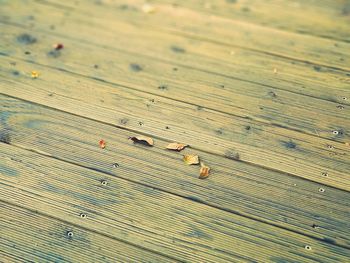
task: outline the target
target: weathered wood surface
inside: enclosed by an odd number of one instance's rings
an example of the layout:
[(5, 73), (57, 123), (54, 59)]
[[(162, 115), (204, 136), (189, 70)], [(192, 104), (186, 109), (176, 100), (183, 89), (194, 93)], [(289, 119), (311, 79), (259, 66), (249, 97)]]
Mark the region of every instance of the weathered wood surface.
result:
[[(80, 226), (79, 220), (75, 220), (74, 223), (62, 221), (64, 213), (59, 214), (47, 213), (50, 217), (40, 214), (47, 212), (38, 206), (31, 206), (38, 210), (29, 210), (11, 205), (5, 202), (0, 202), (0, 210), (3, 211), (0, 215), (0, 232), (1, 230), (0, 242), (1, 250), (0, 255), (4, 253), (4, 257), (1, 257), (1, 262), (90, 262), (174, 262), (171, 259), (119, 241), (88, 230)], [(89, 220), (93, 222), (94, 218), (82, 218), (77, 214), (80, 221)], [(6, 181), (1, 184), (2, 189), (6, 185)], [(8, 175), (13, 176), (12, 172), (8, 170)], [(69, 232), (73, 232), (73, 236), (69, 236)], [(6, 198), (0, 196), (2, 201)], [(29, 196), (23, 196), (23, 198), (29, 198)], [(37, 202), (34, 198), (32, 202)]]
[[(111, 126), (34, 105), (11, 98), (0, 96), (0, 108), (4, 117), (1, 124), (2, 136), (8, 138), (10, 144), (62, 160), (72, 162), (76, 164), (161, 190), (223, 210), (237, 213), (272, 225), (276, 225), (288, 230), (306, 234), (320, 240), (327, 238), (332, 239), (334, 243), (345, 246), (350, 248), (350, 226), (347, 220), (350, 214), (347, 205), (350, 201), (350, 197), (346, 192), (303, 180), (296, 177), (291, 177), (275, 172), (255, 167), (233, 160), (227, 159), (195, 149), (187, 149), (180, 153), (165, 150), (168, 141), (157, 139), (153, 148), (147, 148), (132, 144), (128, 137), (138, 135), (133, 132), (122, 130), (116, 130)], [(207, 181), (203, 180), (198, 181), (198, 167), (188, 167), (183, 165), (182, 154), (195, 153), (199, 155), (204, 162), (212, 168), (211, 176)], [(102, 133), (107, 143), (107, 148), (103, 151), (97, 147), (97, 143)], [(320, 225), (320, 229), (313, 229), (313, 224)], [(118, 163), (119, 167), (114, 169), (113, 163)], [(319, 188), (324, 188), (326, 192), (320, 193)]]
[[(349, 171), (350, 167), (350, 84), (349, 1), (288, 1), (284, 0), (194, 1), (153, 0), (147, 8), (141, 0), (118, 1), (110, 0), (65, 1), (45, 0), (0, 1), (0, 258), (5, 262), (39, 261), (79, 262), (347, 262), (350, 257)], [(206, 181), (198, 179), (199, 167), (183, 165), (182, 154), (195, 153), (212, 169)], [(127, 137), (143, 134), (154, 137), (154, 148), (133, 144)], [(180, 153), (166, 150), (164, 146), (173, 141), (187, 143), (191, 146)], [(59, 51), (52, 50), (53, 43), (64, 43), (64, 48)], [(107, 141), (107, 149), (99, 149), (98, 142), (101, 138)], [(68, 228), (75, 230), (72, 239), (66, 236)], [(32, 70), (40, 72), (37, 80), (31, 77)]]
[[(64, 2), (62, 5), (53, 0), (40, 1), (47, 5), (50, 1), (55, 6), (61, 8), (67, 19), (70, 15), (74, 16), (79, 12), (89, 19), (86, 25), (93, 25), (95, 20), (101, 27), (111, 28), (116, 26), (111, 23), (103, 23), (104, 20), (111, 21), (122, 20), (142, 28), (150, 28), (158, 30), (171, 32), (174, 34), (184, 36), (190, 39), (197, 39), (203, 42), (212, 42), (227, 46), (229, 52), (229, 47), (243, 47), (250, 50), (283, 57), (309, 63), (318, 63), (327, 67), (343, 69), (349, 70), (350, 66), (349, 63), (350, 55), (348, 51), (350, 43), (308, 35), (294, 33), (281, 30), (277, 30), (262, 26), (216, 16), (212, 16), (179, 6), (175, 7), (171, 5), (159, 5), (155, 11), (151, 14), (142, 12), (143, 0), (134, 0), (130, 1), (126, 4), (122, 1), (100, 1), (100, 3), (93, 0), (85, 1)], [(98, 15), (99, 19), (94, 20), (92, 15)]]
[[(57, 218), (61, 217), (68, 221), (94, 230), (138, 246), (143, 247), (158, 253), (165, 254), (177, 260), (215, 262), (228, 262), (243, 261), (250, 262), (260, 260), (265, 262), (272, 261), (279, 257), (298, 262), (340, 262), (346, 260), (349, 250), (338, 246), (317, 240), (211, 207), (142, 185), (126, 181), (113, 176), (94, 171), (27, 151), (5, 144), (1, 149), (2, 171), (2, 191), (1, 200), (21, 205), (32, 210), (39, 210), (43, 213)], [(87, 213), (87, 218), (84, 222), (79, 216), (80, 213)], [(108, 185), (101, 186), (101, 179), (106, 180)], [(314, 250), (309, 251), (305, 249), (305, 245), (309, 245)], [(72, 236), (79, 240), (79, 232)]]
[[(8, 70), (0, 72), (1, 76), (5, 79), (2, 93), (6, 94), (86, 117), (162, 138), (187, 143), (198, 149), (226, 156), (231, 152), (238, 153), (240, 160), (292, 174), (338, 188), (349, 190), (350, 184), (347, 180), (350, 161), (348, 154), (350, 149), (343, 143), (332, 141), (271, 125), (265, 125), (255, 121), (232, 117), (218, 112), (173, 100), (150, 94), (141, 92), (117, 85), (111, 85), (94, 80), (90, 78), (85, 79), (68, 72), (62, 72), (37, 65), (34, 66), (39, 72), (45, 71), (45, 75), (34, 80), (26, 73), (31, 71), (33, 64), (17, 61), (16, 69), (21, 74), (13, 75), (13, 70), (7, 66)], [(14, 60), (3, 58), (9, 64)], [(329, 173), (329, 177), (321, 176), (325, 172)], [(81, 89), (85, 91), (87, 96), (82, 96)], [(77, 84), (81, 88), (73, 88)], [(62, 99), (66, 103), (59, 103)]]

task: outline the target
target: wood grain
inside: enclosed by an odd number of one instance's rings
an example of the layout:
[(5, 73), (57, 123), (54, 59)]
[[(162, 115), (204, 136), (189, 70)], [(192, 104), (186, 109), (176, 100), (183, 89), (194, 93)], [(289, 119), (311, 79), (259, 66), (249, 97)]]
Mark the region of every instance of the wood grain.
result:
[[(105, 21), (112, 21), (119, 20), (126, 21), (140, 28), (151, 28), (158, 31), (165, 31), (177, 35), (185, 36), (190, 39), (195, 39), (205, 42), (211, 42), (220, 44), (228, 47), (241, 47), (247, 49), (305, 62), (313, 63), (348, 70), (350, 69), (349, 60), (349, 43), (307, 35), (283, 31), (253, 24), (238, 20), (233, 20), (216, 16), (209, 16), (205, 13), (201, 13), (195, 10), (164, 4), (153, 4), (157, 12), (149, 13), (142, 12), (143, 0), (131, 0), (126, 5), (124, 1), (106, 1), (105, 5), (95, 1), (86, 1), (64, 2), (67, 7), (62, 6), (66, 14), (74, 13), (74, 15), (84, 11), (84, 15), (89, 17), (89, 25), (93, 21), (92, 17), (97, 17), (105, 19)], [(45, 3), (51, 3), (55, 6), (61, 6), (53, 0), (39, 1)]]
[[(96, 64), (101, 68), (102, 72), (107, 69), (112, 70), (111, 63), (126, 52), (132, 57), (132, 63), (138, 63), (149, 70), (154, 68), (152, 61), (163, 62), (162, 71), (155, 71), (160, 77), (167, 76), (164, 80), (159, 79), (157, 86), (177, 78), (182, 79), (191, 76), (190, 81), (185, 85), (191, 85), (191, 81), (195, 81), (197, 86), (207, 85), (217, 87), (223, 85), (234, 90), (241, 85), (236, 84), (231, 86), (230, 82), (234, 79), (242, 80), (246, 82), (244, 86), (249, 86), (253, 83), (262, 84), (262, 89), (268, 88), (293, 92), (349, 105), (349, 102), (341, 99), (348, 96), (350, 79), (346, 72), (316, 65), (309, 64), (251, 51), (237, 47), (231, 48), (198, 40), (189, 40), (184, 37), (165, 32), (147, 28), (140, 28), (130, 23), (114, 19), (91, 19), (77, 12), (72, 14), (53, 7), (31, 4), (30, 6), (18, 4), (14, 6), (2, 5), (4, 15), (0, 16), (2, 22), (19, 25), (23, 29), (29, 31), (35, 29), (45, 33), (45, 37), (52, 35), (55, 42), (64, 41), (67, 48), (71, 49), (82, 43), (93, 45), (94, 52), (102, 47), (105, 52), (115, 51), (118, 55), (113, 55), (106, 58), (94, 56), (87, 66), (92, 67)], [(17, 36), (8, 36), (4, 31), (4, 39), (10, 37), (10, 43), (8, 43), (12, 48), (19, 47), (17, 42), (13, 43)], [(22, 45), (21, 53), (32, 49), (35, 45)], [(52, 43), (45, 47), (45, 53), (49, 53)], [(47, 24), (47, 12), (49, 11), (51, 24)], [(206, 77), (207, 73), (214, 74), (213, 78)], [(90, 47), (83, 54), (91, 54)], [(195, 74), (191, 73), (193, 69), (200, 70)], [(42, 37), (34, 36), (39, 39), (38, 43), (42, 42)], [(90, 33), (91, 29), (94, 33), (93, 38)], [(14, 7), (17, 12), (10, 12)], [(273, 73), (275, 68), (278, 74)], [(13, 5), (17, 2), (9, 2)], [(86, 46), (80, 49), (85, 50)], [(140, 61), (149, 58), (144, 62)], [(34, 57), (26, 55), (32, 59)]]
[[(228, 152), (227, 159), (191, 148), (185, 150), (180, 153), (166, 150), (167, 141), (156, 139), (154, 147), (142, 147), (132, 143), (127, 137), (137, 135), (130, 131), (118, 129), (111, 126), (41, 107), (17, 100), (0, 96), (1, 114), (2, 123), (0, 127), (2, 138), (8, 138), (8, 143), (23, 148), (111, 175), (177, 195), (201, 203), (263, 222), (322, 240), (332, 239), (335, 244), (350, 247), (348, 218), (349, 214), (347, 207), (350, 198), (347, 192), (337, 190), (297, 178), (245, 164), (232, 159), (236, 158), (235, 152)], [(206, 180), (199, 180), (199, 166), (189, 167), (182, 162), (182, 155), (191, 153), (199, 154), (201, 160), (211, 168), (210, 177)], [(102, 138), (106, 141), (106, 149), (101, 150), (97, 142)], [(320, 229), (314, 229), (312, 225), (319, 225)], [(118, 163), (118, 167), (113, 167), (114, 163)], [(322, 194), (319, 189), (326, 189)]]
[[(3, 79), (0, 92), (78, 115), (165, 139), (189, 144), (198, 149), (224, 156), (230, 151), (237, 152), (240, 160), (262, 166), (281, 171), (321, 183), (342, 189), (350, 189), (347, 180), (349, 161), (348, 155), (350, 149), (343, 143), (335, 142), (270, 125), (264, 125), (251, 120), (237, 118), (203, 108), (150, 94), (144, 93), (121, 86), (98, 81), (90, 78), (84, 79), (77, 75), (40, 66), (36, 64), (34, 69), (45, 74), (34, 80), (28, 75), (34, 68), (34, 64), (23, 62), (18, 62), (14, 69), (7, 68), (0, 73)], [(348, 134), (334, 135), (334, 137), (347, 138)], [(321, 175), (326, 172), (332, 175), (326, 178)], [(12, 70), (18, 70), (20, 75), (13, 75)], [(4, 58), (10, 63), (11, 59)], [(80, 92), (84, 88), (84, 95)]]
[[(0, 202), (0, 250), (6, 253), (1, 258), (1, 262), (106, 262), (175, 262), (175, 260), (170, 259), (107, 237), (85, 229), (67, 222), (61, 221), (63, 215), (58, 215), (59, 219), (41, 215), (37, 210), (31, 211), (2, 202)], [(67, 232), (73, 232), (73, 237), (68, 236)]]
[[(7, 40), (3, 52), (7, 54), (39, 63), (85, 75), (97, 79), (130, 87), (134, 89), (196, 105), (237, 116), (291, 128), (302, 132), (327, 138), (343, 141), (350, 137), (347, 132), (350, 128), (350, 107), (346, 104), (347, 100), (342, 98), (342, 103), (338, 103), (322, 100), (252, 83), (215, 76), (196, 70), (186, 69), (184, 73), (174, 73), (171, 65), (145, 58), (138, 58), (137, 65), (141, 65), (144, 69), (136, 74), (128, 68), (133, 64), (133, 55), (102, 49), (98, 49), (94, 46), (82, 44), (76, 41), (68, 41), (64, 42), (73, 50), (64, 50), (63, 57), (54, 59), (46, 54), (55, 40), (54, 36), (48, 39), (44, 34), (35, 34), (36, 38), (45, 39), (35, 45), (35, 54), (29, 57), (25, 54), (27, 46), (19, 46), (15, 44), (16, 38), (22, 33), (21, 29), (6, 26), (8, 34), (3, 38)], [(343, 135), (333, 136), (332, 130), (342, 130)], [(342, 95), (346, 98), (350, 97), (350, 90), (343, 90)], [(84, 53), (77, 52), (81, 50), (95, 55), (87, 58)], [(117, 62), (109, 60), (115, 56), (119, 58)], [(99, 65), (99, 69), (93, 68), (94, 64)], [(117, 82), (115, 76), (119, 76)]]
[[(66, 222), (92, 229), (102, 234), (112, 236), (117, 239), (157, 252), (182, 261), (193, 262), (233, 262), (272, 261), (278, 258), (282, 260), (309, 262), (317, 261), (322, 262), (345, 262), (350, 250), (331, 244), (326, 244), (320, 241), (223, 211), (164, 192), (120, 179), (116, 177), (94, 171), (21, 149), (5, 144), (0, 149), (2, 157), (1, 173), (2, 191), (1, 199), (13, 204), (17, 203), (26, 208), (33, 210), (39, 210), (43, 213), (58, 218), (64, 218)], [(88, 214), (86, 220), (82, 220), (78, 215), (83, 212)], [(101, 185), (101, 178), (108, 182), (106, 186)], [(305, 245), (312, 246), (312, 250), (306, 250)], [(82, 238), (77, 231), (76, 239)]]
[[(287, 31), (296, 32), (302, 34), (312, 35), (348, 42), (350, 41), (350, 37), (348, 33), (350, 30), (349, 16), (350, 10), (350, 4), (348, 0), (331, 1), (333, 0), (311, 1), (299, 0), (295, 1), (281, 0), (219, 0), (210, 2), (202, 0), (186, 1), (182, 0), (178, 1), (170, 0), (155, 0), (151, 2), (159, 4), (171, 4), (184, 7), (193, 10), (197, 10), (206, 14), (220, 16), (232, 19), (256, 24)], [(101, 2), (107, 4), (107, 0)]]

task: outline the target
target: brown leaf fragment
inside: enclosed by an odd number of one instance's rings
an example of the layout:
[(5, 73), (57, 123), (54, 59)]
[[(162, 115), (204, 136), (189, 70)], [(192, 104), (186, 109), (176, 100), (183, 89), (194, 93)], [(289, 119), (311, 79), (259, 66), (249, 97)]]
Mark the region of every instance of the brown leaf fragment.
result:
[(165, 148), (171, 150), (180, 151), (184, 149), (184, 148), (188, 146), (188, 145), (180, 143), (171, 143)]
[(153, 146), (154, 144), (154, 142), (152, 138), (144, 136), (138, 136), (136, 137), (130, 137), (128, 138), (134, 142), (134, 143), (138, 143), (143, 144), (149, 146)]
[(195, 164), (199, 164), (199, 157), (196, 155), (184, 155), (183, 159), (186, 164), (190, 165)]
[(201, 166), (200, 171), (199, 179), (204, 179), (208, 177), (209, 175), (210, 168), (204, 165), (205, 164), (201, 162)]

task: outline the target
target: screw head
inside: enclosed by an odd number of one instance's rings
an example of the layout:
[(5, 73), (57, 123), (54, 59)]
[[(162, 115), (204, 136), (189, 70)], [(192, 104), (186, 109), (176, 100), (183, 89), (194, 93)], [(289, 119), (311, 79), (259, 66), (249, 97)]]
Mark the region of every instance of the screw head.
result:
[(306, 244), (304, 248), (307, 250), (312, 250), (311, 246), (307, 245)]
[(74, 234), (73, 231), (67, 231), (66, 233), (67, 237), (72, 238)]
[(106, 186), (107, 185), (107, 181), (106, 180), (102, 180), (100, 181), (101, 185)]

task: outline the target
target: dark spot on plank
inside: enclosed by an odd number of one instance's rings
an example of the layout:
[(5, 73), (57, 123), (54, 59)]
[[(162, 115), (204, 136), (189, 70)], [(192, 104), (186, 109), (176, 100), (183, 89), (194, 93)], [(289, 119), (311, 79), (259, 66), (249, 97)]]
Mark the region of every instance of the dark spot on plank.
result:
[(215, 133), (218, 135), (222, 135), (223, 133), (223, 129), (219, 128), (221, 129), (215, 130)]
[(15, 76), (21, 75), (20, 74), (20, 72), (16, 70), (11, 73)]
[(51, 30), (55, 30), (55, 25), (51, 25), (50, 28)]
[(189, 196), (187, 197), (186, 198), (186, 199), (197, 202), (202, 203), (204, 202), (198, 197), (194, 196)]
[(226, 0), (227, 3), (231, 3), (232, 4), (237, 2), (237, 0)]
[(32, 53), (28, 51), (23, 52), (26, 54), (24, 55), (30, 55)]
[(143, 69), (140, 65), (135, 63), (131, 63), (129, 66), (132, 71), (137, 72), (144, 70)]
[(285, 142), (287, 141), (282, 141), (283, 146), (287, 148), (288, 149), (295, 149), (297, 146), (297, 144), (290, 140), (291, 141)]
[(29, 34), (25, 33), (22, 34), (18, 36), (17, 37), (17, 41), (22, 44), (28, 45), (33, 44), (37, 42), (37, 39)]
[(18, 171), (12, 168), (2, 165), (0, 168), (0, 173), (3, 174), (4, 174), (10, 177), (16, 176), (18, 175)]
[(26, 18), (28, 18), (28, 20), (35, 20), (35, 17), (32, 15), (30, 15)]
[(198, 105), (197, 108), (197, 110), (202, 110), (204, 108), (202, 106)]
[(347, 16), (350, 15), (350, 3), (347, 2), (343, 7), (341, 11), (341, 13), (343, 16)]
[(249, 126), (245, 126), (245, 130), (247, 130), (247, 131), (251, 130), (251, 126), (247, 125)]
[(129, 119), (125, 118), (121, 118), (123, 119), (120, 119), (120, 124), (125, 125), (129, 122)]
[(60, 56), (61, 56), (61, 52), (62, 51), (58, 50), (55, 49), (50, 51), (46, 54), (50, 57), (56, 58)]
[(333, 239), (326, 237), (325, 238), (324, 236), (323, 241), (329, 244), (336, 245), (337, 245), (337, 242)]
[(227, 150), (224, 155), (227, 158), (233, 160), (240, 160), (240, 156), (239, 153), (232, 150)]
[(268, 95), (274, 98), (278, 96), (277, 95), (274, 91), (270, 91), (269, 90)]
[(49, 93), (48, 96), (51, 97), (55, 94), (52, 93)]
[(225, 85), (219, 85), (220, 88), (225, 88)]
[(96, 63), (94, 66), (95, 69), (98, 69), (99, 67)]
[(189, 237), (193, 237), (202, 239), (206, 239), (211, 240), (212, 238), (213, 237), (207, 234), (203, 231), (197, 227), (193, 225), (191, 225), (191, 229), (188, 233), (184, 234)]
[(119, 6), (119, 9), (122, 10), (126, 10), (130, 7), (126, 4), (123, 4)]
[(165, 129), (170, 129), (169, 126), (166, 126)]
[(10, 135), (7, 131), (3, 131), (1, 132), (0, 130), (0, 142), (4, 143), (9, 144), (11, 143), (11, 139)]
[(320, 72), (321, 71), (321, 67), (319, 66), (313, 66), (314, 70)]
[(244, 7), (240, 9), (244, 12), (250, 12), (250, 8), (248, 7)]
[(174, 52), (179, 53), (185, 53), (186, 52), (185, 49), (177, 46), (171, 46), (171, 50)]
[(270, 258), (270, 262), (277, 263), (298, 263), (294, 261), (292, 261), (288, 258), (276, 257), (278, 256), (273, 256), (271, 257)]
[(164, 85), (160, 85), (158, 88), (158, 89), (163, 90), (167, 90), (168, 88), (168, 86)]
[(179, 69), (175, 67), (174, 66), (173, 71), (177, 71)]
[(10, 62), (10, 65), (15, 66), (16, 66), (16, 62)]

